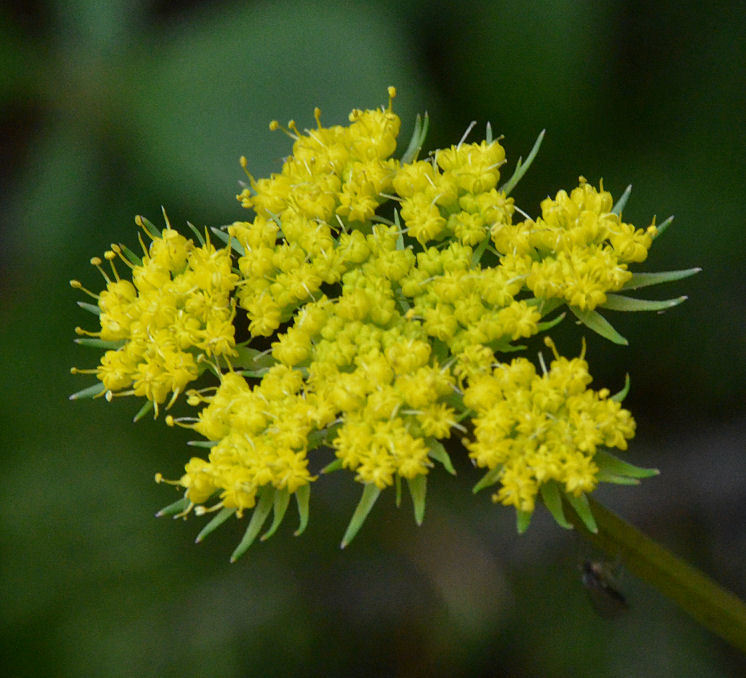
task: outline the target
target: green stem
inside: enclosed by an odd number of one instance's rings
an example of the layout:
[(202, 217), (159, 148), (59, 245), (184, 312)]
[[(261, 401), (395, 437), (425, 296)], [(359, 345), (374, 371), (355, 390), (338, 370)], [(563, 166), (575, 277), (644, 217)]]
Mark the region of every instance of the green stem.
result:
[(674, 602), (701, 624), (740, 650), (746, 652), (746, 605), (736, 596), (723, 588), (701, 572), (676, 556), (601, 504), (589, 498), (590, 505), (598, 526), (598, 533), (591, 533), (571, 507), (567, 512), (568, 519), (582, 536), (614, 558), (619, 557), (628, 569)]

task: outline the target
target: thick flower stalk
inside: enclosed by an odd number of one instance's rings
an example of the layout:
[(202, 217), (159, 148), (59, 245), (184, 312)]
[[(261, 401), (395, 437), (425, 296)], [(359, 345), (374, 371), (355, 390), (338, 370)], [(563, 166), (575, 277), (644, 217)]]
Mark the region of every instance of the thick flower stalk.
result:
[(663, 310), (684, 300), (650, 301), (631, 298), (619, 292), (690, 276), (696, 269), (653, 274), (632, 272), (668, 223), (637, 228), (621, 219), (628, 192), (614, 205), (610, 194), (580, 178), (578, 186), (545, 199), (535, 220), (516, 205), (510, 193), (532, 162), (544, 135), (504, 183), (505, 150), (487, 128), (486, 140), (459, 143), (418, 160), (428, 121), (418, 119), (411, 142), (401, 157), (395, 157), (400, 121), (392, 109), (393, 87), (386, 108), (351, 112), (348, 126), (324, 127), (317, 108), (315, 128), (301, 132), (292, 120), (284, 130), (294, 143), (278, 174), (250, 181), (237, 198), (251, 217), (186, 238), (167, 225), (162, 231), (139, 216), (141, 254), (117, 244), (94, 262), (104, 277), (106, 287), (81, 306), (98, 316), (99, 328), (79, 331), (82, 342), (105, 350), (96, 368), (75, 371), (94, 374), (99, 382), (75, 397), (134, 395), (145, 399), (140, 412), (168, 410), (182, 397), (194, 416), (166, 416), (166, 423), (193, 429), (205, 454), (189, 458), (180, 477), (172, 481), (183, 495), (160, 514), (215, 513), (198, 540), (230, 518), (251, 514), (245, 535), (232, 557), (237, 559), (259, 534), (270, 513), (274, 515), (264, 539), (279, 527), (292, 496), (297, 501), (302, 531), (308, 519), (309, 489), (322, 473), (344, 468), (364, 489), (342, 544), (353, 539), (382, 490), (407, 483), (418, 523), (423, 519), (427, 476), (438, 463), (453, 474), (450, 454), (464, 454), (485, 473), (475, 489), (493, 486), (493, 500), (516, 508), (519, 530), (525, 530), (538, 501), (543, 502), (561, 526), (570, 527), (563, 510), (563, 497), (591, 530), (596, 526), (587, 499), (600, 482), (632, 483), (657, 472), (636, 467), (613, 456), (609, 449), (625, 450), (636, 429), (632, 415), (620, 405), (627, 388), (612, 397), (608, 389), (593, 390), (586, 356), (562, 358), (548, 335), (543, 339), (555, 357), (547, 367), (540, 352), (537, 364), (514, 353), (564, 319), (564, 305), (588, 328), (617, 343), (625, 343), (600, 310)]

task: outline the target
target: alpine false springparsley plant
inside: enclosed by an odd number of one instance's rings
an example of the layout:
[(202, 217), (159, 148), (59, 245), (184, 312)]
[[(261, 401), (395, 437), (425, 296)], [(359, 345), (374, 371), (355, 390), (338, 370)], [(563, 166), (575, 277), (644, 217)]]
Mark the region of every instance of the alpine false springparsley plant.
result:
[[(626, 343), (600, 311), (663, 310), (684, 300), (648, 301), (627, 297), (628, 290), (687, 277), (697, 269), (660, 273), (633, 273), (669, 222), (638, 229), (621, 218), (629, 189), (615, 205), (609, 192), (580, 178), (578, 186), (542, 201), (540, 215), (531, 219), (509, 196), (540, 148), (543, 132), (525, 162), (519, 159), (510, 178), (504, 182), (505, 150), (487, 128), (486, 140), (470, 143), (465, 140), (419, 160), (428, 120), (419, 118), (406, 152), (395, 158), (400, 121), (391, 108), (395, 90), (390, 88), (387, 108), (351, 112), (348, 125), (323, 126), (318, 108), (315, 129), (300, 131), (292, 120), (284, 130), (294, 143), (278, 174), (250, 181), (237, 198), (252, 213), (248, 220), (184, 237), (167, 223), (163, 231), (138, 216), (140, 253), (118, 244), (92, 262), (104, 277), (105, 289), (88, 293), (97, 303), (78, 303), (99, 319), (96, 330), (78, 329), (79, 342), (104, 350), (96, 368), (73, 371), (94, 374), (98, 383), (73, 396), (138, 396), (145, 402), (137, 417), (169, 409), (182, 395), (195, 416), (164, 419), (194, 431), (205, 454), (189, 458), (175, 484), (183, 495), (159, 515), (213, 514), (199, 540), (228, 519), (251, 517), (232, 561), (245, 552), (273, 513), (266, 537), (276, 532), (294, 495), (303, 531), (308, 519), (310, 487), (322, 473), (344, 468), (364, 488), (342, 544), (353, 539), (382, 490), (407, 482), (418, 523), (423, 519), (427, 476), (437, 464), (454, 473), (449, 453), (465, 453), (484, 474), (475, 489), (493, 487), (492, 500), (517, 509), (519, 531), (525, 530), (539, 500), (563, 527), (570, 527), (564, 508), (568, 503), (592, 533), (597, 529), (587, 498), (601, 482), (631, 484), (656, 472), (619, 460), (610, 450), (625, 451), (636, 424), (621, 402), (625, 393), (593, 388), (586, 356), (561, 357), (547, 332), (563, 319), (565, 307), (586, 327), (617, 343)], [(542, 333), (554, 359), (548, 364), (514, 356), (526, 347), (519, 342)], [(320, 449), (333, 450), (337, 460), (319, 470)]]

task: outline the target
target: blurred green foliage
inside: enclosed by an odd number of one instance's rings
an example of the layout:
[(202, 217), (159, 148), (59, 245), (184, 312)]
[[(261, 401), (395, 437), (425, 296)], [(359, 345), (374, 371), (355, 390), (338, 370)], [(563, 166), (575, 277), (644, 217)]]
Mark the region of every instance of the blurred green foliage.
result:
[[(632, 610), (618, 622), (599, 621), (583, 596), (578, 567), (583, 545), (539, 516), (526, 536), (516, 537), (512, 513), (468, 492), (477, 477), (462, 460), (457, 480), (433, 476), (424, 527), (383, 499), (350, 549), (337, 548), (359, 490), (334, 475), (314, 489), (311, 524), (303, 537), (292, 540), (289, 528), (231, 567), (227, 559), (242, 529), (223, 529), (197, 548), (191, 543), (200, 523), (156, 521), (151, 515), (175, 497), (151, 481), (156, 470), (174, 477), (188, 457), (184, 436), (150, 420), (131, 425), (135, 403), (67, 402), (66, 395), (86, 385), (66, 372), (70, 365), (89, 366), (94, 356), (72, 344), (72, 328), (86, 320), (66, 282), (73, 276), (94, 287), (101, 284), (86, 262), (114, 241), (135, 242), (134, 214), (157, 220), (163, 204), (174, 224), (216, 225), (243, 218), (234, 196), (242, 175), (237, 160), (243, 153), (257, 177), (278, 169), (290, 142), (266, 129), (271, 118), (310, 126), (316, 104), (327, 122), (342, 122), (351, 108), (384, 104), (387, 84), (396, 84), (405, 140), (419, 110), (432, 114), (430, 148), (455, 143), (473, 118), (503, 134), (510, 162), (527, 152), (540, 128), (549, 131), (540, 155), (515, 196), (536, 213), (540, 199), (584, 176), (617, 194), (634, 183), (625, 219), (644, 226), (652, 215), (677, 214), (675, 225), (656, 244), (647, 271), (702, 266), (705, 272), (665, 292), (690, 294), (688, 303), (661, 316), (613, 318), (632, 346), (625, 350), (589, 337), (589, 358), (597, 383), (616, 390), (629, 370), (633, 387), (627, 403), (641, 425), (629, 455), (636, 464), (660, 466), (663, 475), (631, 492), (607, 491), (606, 501), (744, 597), (745, 593), (746, 499), (743, 272), (746, 261), (740, 201), (746, 165), (742, 119), (746, 95), (743, 3), (583, 2), (564, 0), (431, 2), (175, 2), (136, 0), (14, 1), (0, 7), (0, 212), (2, 216), (0, 353), (3, 357), (0, 511), (3, 674), (9, 676), (343, 675), (450, 676), (743, 676), (742, 660), (636, 581), (625, 581)], [(579, 350), (578, 329), (570, 327), (559, 342), (564, 354)]]

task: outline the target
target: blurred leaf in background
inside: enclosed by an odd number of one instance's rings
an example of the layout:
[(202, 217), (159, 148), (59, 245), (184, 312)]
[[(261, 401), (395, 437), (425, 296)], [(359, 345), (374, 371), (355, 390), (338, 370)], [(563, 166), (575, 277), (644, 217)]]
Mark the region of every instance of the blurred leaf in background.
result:
[(330, 477), (315, 491), (312, 524), (301, 539), (280, 535), (233, 567), (227, 561), (241, 526), (193, 546), (200, 524), (167, 525), (151, 516), (171, 498), (151, 482), (155, 470), (176, 474), (188, 457), (184, 436), (158, 422), (130, 423), (132, 403), (68, 402), (67, 395), (85, 386), (66, 371), (93, 359), (72, 343), (74, 326), (85, 321), (67, 279), (99, 284), (87, 261), (116, 241), (135, 244), (135, 213), (157, 220), (163, 204), (174, 224), (219, 225), (245, 216), (236, 201), (242, 154), (257, 177), (278, 169), (290, 141), (266, 127), (272, 118), (310, 126), (316, 104), (327, 123), (343, 122), (351, 108), (383, 104), (389, 83), (400, 90), (395, 105), (408, 139), (416, 111), (430, 110), (430, 148), (455, 143), (473, 118), (504, 134), (509, 163), (526, 154), (541, 127), (549, 130), (542, 152), (517, 192), (524, 205), (575, 184), (580, 173), (618, 195), (633, 182), (625, 219), (644, 227), (653, 214), (678, 218), (655, 246), (648, 271), (703, 266), (704, 273), (669, 292), (690, 294), (688, 303), (659, 317), (614, 320), (632, 347), (619, 350), (589, 338), (589, 356), (598, 384), (616, 390), (631, 371), (630, 405), (641, 427), (629, 456), (637, 463), (661, 467), (662, 476), (629, 499), (609, 489), (608, 502), (744, 596), (746, 525), (743, 271), (746, 253), (740, 216), (740, 182), (746, 166), (742, 121), (746, 92), (742, 2), (723, 2), (703, 8), (672, 2), (426, 2), (158, 2), (142, 0), (52, 2), (11, 0), (0, 8), (0, 220), (4, 245), (0, 253), (0, 353), (3, 357), (0, 512), (3, 667), (7, 676), (221, 675), (516, 675), (744, 675), (741, 660), (642, 586), (629, 581), (630, 613), (616, 623), (598, 622), (579, 584), (577, 542), (538, 517), (532, 532), (518, 539), (509, 513), (468, 492), (475, 476), (462, 460), (458, 479), (434, 478), (423, 528), (382, 500), (350, 550), (336, 549), (358, 492)]

